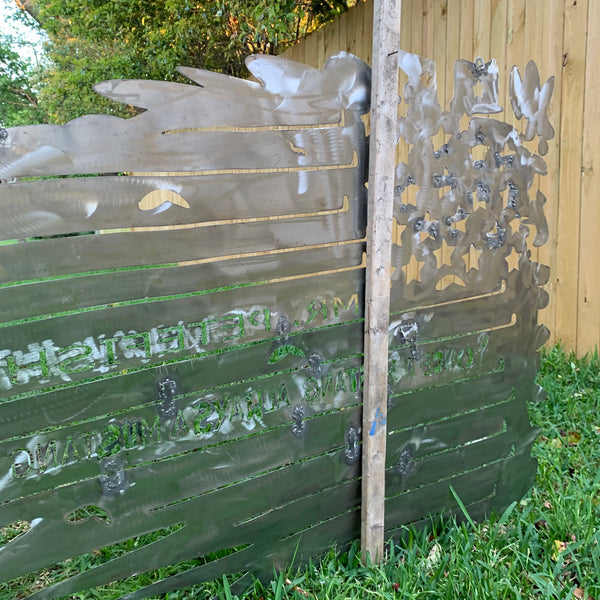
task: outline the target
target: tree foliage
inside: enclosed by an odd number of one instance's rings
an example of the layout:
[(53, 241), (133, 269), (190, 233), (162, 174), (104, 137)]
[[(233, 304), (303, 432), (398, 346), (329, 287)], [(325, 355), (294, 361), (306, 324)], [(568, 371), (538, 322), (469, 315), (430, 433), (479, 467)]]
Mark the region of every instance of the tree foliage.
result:
[(247, 75), (244, 64), (245, 57), (254, 53), (275, 54), (344, 11), (357, 0), (29, 0), (16, 0), (17, 4), (29, 12), (48, 34), (47, 54), (50, 61), (44, 72), (40, 101), (54, 122), (63, 122), (85, 113), (104, 112), (122, 115), (132, 114), (134, 109), (119, 106), (94, 94), (91, 86), (101, 80), (117, 78), (133, 78), (183, 80), (176, 70), (179, 65), (202, 68), (242, 77)]
[(35, 84), (35, 70), (29, 59), (22, 57), (18, 50), (18, 44), (9, 36), (0, 36), (0, 126), (7, 127), (45, 121), (45, 113), (39, 105)]
[(0, 0), (4, 21), (0, 38), (0, 127), (6, 127), (35, 122), (41, 122), (46, 120), (45, 112), (40, 108), (37, 92), (37, 81), (39, 49), (32, 37), (36, 32), (31, 30), (37, 26), (29, 16), (18, 10), (6, 0)]

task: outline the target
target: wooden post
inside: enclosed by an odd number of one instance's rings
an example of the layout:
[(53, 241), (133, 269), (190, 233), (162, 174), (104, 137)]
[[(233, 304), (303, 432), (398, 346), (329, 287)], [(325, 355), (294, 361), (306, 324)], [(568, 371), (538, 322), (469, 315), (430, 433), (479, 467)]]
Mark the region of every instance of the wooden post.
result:
[(388, 368), (388, 339), (390, 292), (392, 231), (398, 92), (398, 53), (400, 41), (400, 22), (401, 0), (374, 0), (370, 135), (370, 152), (368, 206), (365, 324), (365, 352), (363, 404), (362, 489), (361, 541), (363, 560), (368, 556), (374, 563), (383, 559), (385, 488), (385, 468)]

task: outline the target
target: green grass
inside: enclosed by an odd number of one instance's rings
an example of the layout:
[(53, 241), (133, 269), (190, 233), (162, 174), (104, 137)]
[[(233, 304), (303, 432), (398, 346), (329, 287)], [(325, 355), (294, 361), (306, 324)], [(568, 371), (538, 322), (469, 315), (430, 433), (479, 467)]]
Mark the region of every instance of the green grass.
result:
[[(580, 359), (556, 348), (543, 353), (538, 379), (548, 393), (548, 400), (529, 405), (531, 424), (542, 429), (533, 448), (538, 461), (538, 473), (535, 485), (521, 502), (512, 504), (505, 512), (473, 527), (468, 523), (445, 522), (420, 531), (407, 528), (403, 539), (386, 547), (387, 558), (383, 565), (363, 565), (359, 559), (357, 543), (344, 553), (329, 552), (323, 559), (299, 570), (291, 567), (284, 573), (277, 572), (268, 584), (255, 583), (243, 597), (249, 600), (292, 599), (344, 600), (421, 598), (426, 599), (569, 599), (600, 600), (600, 363), (597, 354)], [(191, 598), (232, 600), (236, 598), (231, 578), (161, 596), (162, 600), (180, 600)], [(77, 595), (72, 598), (112, 598), (166, 575), (164, 570)], [(38, 585), (32, 578), (25, 578), (9, 588), (0, 585), (0, 599), (21, 598)], [(76, 571), (83, 566), (67, 562), (64, 568)], [(48, 579), (54, 579), (57, 573), (48, 573)]]

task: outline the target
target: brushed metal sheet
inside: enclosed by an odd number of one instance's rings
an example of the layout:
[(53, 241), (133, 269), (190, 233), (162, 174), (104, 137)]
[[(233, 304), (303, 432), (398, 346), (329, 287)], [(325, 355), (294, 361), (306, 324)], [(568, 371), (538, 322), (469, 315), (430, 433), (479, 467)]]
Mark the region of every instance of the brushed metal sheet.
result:
[[(271, 347), (263, 348), (262, 363), (267, 366), (276, 344), (282, 340), (277, 330), (279, 319), (289, 318), (290, 336), (295, 337), (316, 328), (360, 318), (361, 287), (364, 271), (360, 270), (317, 276), (310, 297), (306, 299), (307, 281), (300, 279), (253, 287), (252, 298), (244, 287), (211, 294), (106, 308), (22, 323), (13, 323), (2, 328), (2, 358), (0, 362), (0, 387), (7, 395), (92, 379), (130, 370), (145, 370), (152, 366), (159, 367), (271, 339)], [(300, 343), (304, 357), (318, 350), (323, 357), (333, 357), (339, 349), (351, 347), (354, 353), (361, 350), (360, 342), (332, 337), (328, 342), (313, 340), (310, 332)]]
[[(110, 176), (55, 179), (17, 182), (0, 186), (0, 240), (120, 228), (168, 226), (219, 221), (251, 219), (255, 220), (278, 216), (292, 217), (296, 214), (341, 210), (345, 195), (353, 202), (357, 191), (358, 168), (330, 170), (302, 171), (295, 173), (239, 173), (227, 175), (183, 176)], [(186, 203), (176, 204), (160, 199), (160, 192), (171, 192), (178, 195)]]
[(55, 238), (0, 246), (0, 283), (42, 278), (63, 277), (73, 274), (172, 264), (191, 261), (212, 261), (241, 254), (273, 253), (287, 249), (358, 240), (364, 238), (364, 228), (359, 228), (356, 211), (321, 217), (317, 216), (263, 223), (257, 222), (210, 226), (205, 228), (157, 231), (112, 232), (99, 235), (87, 235)]
[[(272, 567), (284, 568), (293, 555), (300, 561), (358, 537), (360, 518), (360, 436), (362, 390), (366, 144), (361, 116), (368, 111), (369, 69), (355, 58), (342, 54), (330, 59), (323, 72), (273, 57), (257, 57), (248, 64), (258, 84), (185, 68), (181, 72), (202, 86), (135, 81), (99, 84), (98, 92), (147, 110), (131, 120), (88, 116), (65, 125), (10, 129), (0, 148), (0, 178), (40, 176), (44, 179), (0, 184), (0, 302), (1, 306), (0, 525), (25, 520), (31, 531), (0, 548), (0, 578), (9, 579), (101, 547), (151, 532), (164, 537), (35, 594), (34, 598), (56, 598), (138, 572), (208, 555), (208, 562), (129, 594), (130, 599), (168, 591), (233, 572), (269, 577)], [(402, 93), (398, 137), (408, 148), (407, 161), (397, 166), (389, 362), (386, 532), (399, 537), (405, 524), (425, 525), (428, 514), (460, 515), (450, 485), (476, 519), (506, 506), (530, 487), (537, 463), (529, 456), (536, 433), (529, 424), (525, 401), (544, 398), (534, 381), (538, 349), (548, 335), (536, 316), (547, 300), (548, 269), (532, 260), (532, 250), (548, 239), (543, 197), (532, 184), (547, 171), (543, 156), (554, 133), (546, 114), (554, 80), (542, 84), (534, 63), (510, 76), (512, 111), (525, 122), (521, 133), (502, 120), (495, 61), (456, 62), (454, 96), (447, 111), (438, 102), (434, 63), (401, 50), (398, 63), (409, 79)], [(82, 347), (103, 346), (106, 361), (90, 364)], [(227, 549), (232, 554), (212, 561), (209, 553)], [(72, 173), (90, 177), (55, 178)]]
[[(350, 269), (361, 265), (365, 248), (364, 241), (349, 244), (310, 249), (292, 250), (282, 254), (251, 256), (216, 262), (127, 270), (8, 285), (0, 288), (0, 321), (6, 322), (98, 306), (184, 294), (198, 294), (227, 287), (239, 287), (256, 285), (283, 277), (308, 279), (310, 275), (340, 269)], [(280, 268), (283, 261), (286, 269)], [(27, 303), (22, 302), (27, 296)]]

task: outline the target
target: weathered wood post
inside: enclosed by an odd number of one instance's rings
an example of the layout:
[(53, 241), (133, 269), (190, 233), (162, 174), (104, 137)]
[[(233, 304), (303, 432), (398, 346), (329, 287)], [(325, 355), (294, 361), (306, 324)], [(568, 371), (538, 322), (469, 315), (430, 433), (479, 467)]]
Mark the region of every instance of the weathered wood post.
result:
[(373, 561), (381, 560), (383, 555), (385, 488), (385, 472), (388, 358), (388, 328), (389, 320), (393, 203), (398, 91), (398, 53), (400, 41), (401, 0), (375, 0), (373, 33), (369, 184), (368, 205), (365, 328), (365, 372), (363, 420), (362, 499), (361, 540), (363, 559), (369, 555)]

